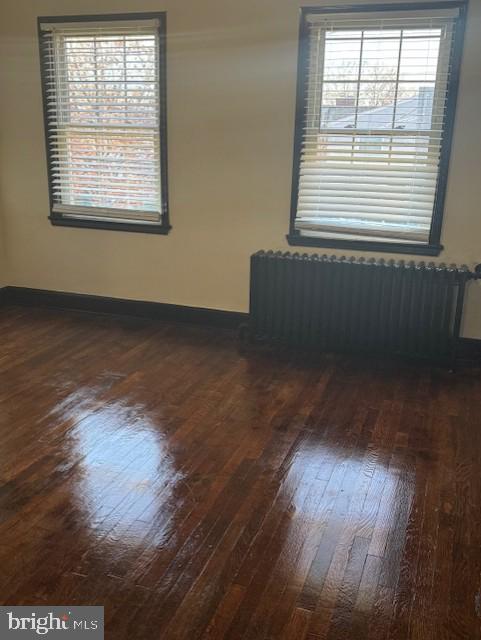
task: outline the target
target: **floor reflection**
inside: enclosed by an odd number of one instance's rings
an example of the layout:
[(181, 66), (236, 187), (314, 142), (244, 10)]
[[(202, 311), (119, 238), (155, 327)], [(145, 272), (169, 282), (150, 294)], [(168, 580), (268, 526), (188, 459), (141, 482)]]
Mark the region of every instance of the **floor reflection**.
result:
[(85, 525), (98, 542), (104, 542), (108, 539), (120, 541), (124, 546), (140, 543), (152, 528), (161, 508), (168, 502), (178, 483), (182, 482), (182, 474), (177, 471), (174, 459), (168, 449), (158, 417), (151, 419), (144, 407), (121, 402), (111, 403), (81, 418), (69, 434), (68, 443), (70, 454), (79, 460), (78, 471), (75, 477), (74, 496), (78, 509), (82, 511)]
[[(346, 568), (355, 561), (362, 568), (368, 556), (396, 558), (405, 537), (407, 524), (415, 493), (415, 472), (400, 455), (396, 463), (394, 457), (387, 458), (382, 451), (369, 448), (361, 457), (354, 448), (350, 457), (334, 445), (316, 442), (312, 444), (304, 443), (293, 458), (283, 489), (284, 498), (290, 495), (290, 518), (285, 521), (283, 548), (288, 556), (278, 564), (279, 575), (296, 573), (298, 580), (306, 585), (303, 591), (307, 599), (312, 592), (327, 606), (331, 595), (339, 592)], [(283, 509), (283, 500), (278, 500), (279, 507)]]

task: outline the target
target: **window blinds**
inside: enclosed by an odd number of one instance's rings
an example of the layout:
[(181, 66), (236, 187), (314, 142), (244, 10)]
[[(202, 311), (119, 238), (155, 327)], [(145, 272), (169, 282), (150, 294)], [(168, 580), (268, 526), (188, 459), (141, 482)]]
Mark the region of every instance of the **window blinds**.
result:
[(307, 236), (356, 240), (379, 240), (390, 242), (428, 243), (434, 206), (442, 146), (445, 129), (451, 54), (458, 9), (426, 11), (380, 11), (360, 13), (306, 14), (308, 40), (296, 213), (294, 227), (297, 233)]
[(49, 174), (53, 214), (69, 217), (126, 222), (130, 221), (159, 224), (162, 220), (160, 160), (159, 22), (155, 20), (121, 20), (113, 22), (100, 22), (40, 24), (40, 31), (47, 140), (50, 161)]

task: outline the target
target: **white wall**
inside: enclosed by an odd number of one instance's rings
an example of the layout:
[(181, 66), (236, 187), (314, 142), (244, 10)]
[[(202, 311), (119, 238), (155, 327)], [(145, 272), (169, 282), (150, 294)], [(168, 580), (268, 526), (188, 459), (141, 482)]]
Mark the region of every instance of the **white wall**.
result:
[[(0, 179), (9, 268), (9, 283), (15, 285), (243, 311), (248, 307), (248, 274), (250, 254), (259, 248), (288, 250), (285, 239), (289, 215), (297, 51), (298, 0), (141, 0), (1, 0), (0, 11)], [(170, 211), (173, 230), (169, 236), (162, 236), (52, 227), (48, 221), (48, 200), (36, 25), (37, 15), (134, 11), (168, 10), (168, 110)], [(446, 248), (437, 261), (475, 264), (481, 261), (481, 0), (471, 0), (442, 241)], [(463, 334), (481, 338), (481, 289), (470, 286)]]

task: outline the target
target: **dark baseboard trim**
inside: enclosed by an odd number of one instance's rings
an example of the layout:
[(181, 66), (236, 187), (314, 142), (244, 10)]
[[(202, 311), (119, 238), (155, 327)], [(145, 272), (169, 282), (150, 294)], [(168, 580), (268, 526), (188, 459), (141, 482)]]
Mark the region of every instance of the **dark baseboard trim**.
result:
[(71, 293), (9, 286), (0, 291), (0, 300), (7, 304), (53, 308), (114, 315), (138, 317), (156, 320), (165, 320), (236, 329), (249, 318), (247, 313), (227, 311), (154, 302), (132, 300), (106, 297), (85, 294)]
[(481, 339), (469, 338), (462, 337), (459, 338), (458, 357), (462, 359), (477, 360), (481, 360)]
[[(84, 294), (60, 292), (20, 287), (8, 286), (0, 289), (0, 305), (10, 304), (24, 306), (55, 308), (62, 309), (95, 313), (146, 318), (156, 320), (164, 320), (236, 329), (247, 322), (249, 317), (248, 313), (227, 311), (154, 302), (140, 301), (106, 297)], [(458, 357), (462, 359), (481, 360), (481, 339), (460, 337), (459, 342)]]

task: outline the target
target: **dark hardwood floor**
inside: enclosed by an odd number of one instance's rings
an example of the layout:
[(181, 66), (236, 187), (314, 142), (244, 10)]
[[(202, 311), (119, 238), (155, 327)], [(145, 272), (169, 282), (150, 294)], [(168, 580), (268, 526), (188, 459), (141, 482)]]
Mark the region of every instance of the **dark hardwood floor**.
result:
[(342, 640), (479, 639), (481, 619), (481, 379), (476, 369), (461, 370), (456, 374), (423, 366), (326, 355), (314, 366), (263, 353), (240, 353), (233, 333), (201, 327), (46, 310), (9, 307), (0, 309), (0, 598), (2, 604), (104, 604), (107, 639)]

